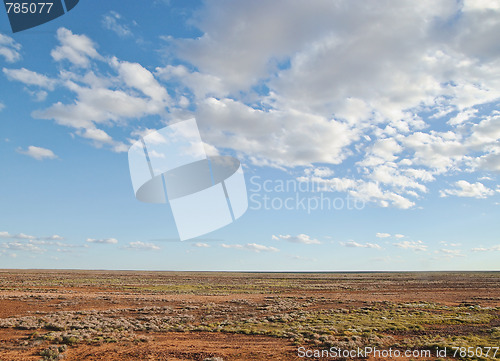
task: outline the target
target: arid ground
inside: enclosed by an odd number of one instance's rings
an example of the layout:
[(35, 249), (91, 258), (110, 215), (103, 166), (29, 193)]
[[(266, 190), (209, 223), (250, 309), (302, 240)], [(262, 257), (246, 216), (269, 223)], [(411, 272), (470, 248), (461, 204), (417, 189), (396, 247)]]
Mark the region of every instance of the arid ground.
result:
[[(78, 271), (0, 270), (0, 361), (57, 360), (200, 360), (346, 360), (354, 357), (315, 356), (313, 352), (335, 348), (342, 350), (371, 349), (399, 351), (400, 357), (372, 354), (360, 359), (375, 360), (405, 360), (500, 359), (500, 351), (493, 353), (500, 345), (500, 272), (470, 273), (233, 273)], [(436, 356), (436, 351), (446, 348), (446, 355)], [(428, 350), (430, 357), (419, 353)], [(405, 356), (404, 351), (415, 352)]]

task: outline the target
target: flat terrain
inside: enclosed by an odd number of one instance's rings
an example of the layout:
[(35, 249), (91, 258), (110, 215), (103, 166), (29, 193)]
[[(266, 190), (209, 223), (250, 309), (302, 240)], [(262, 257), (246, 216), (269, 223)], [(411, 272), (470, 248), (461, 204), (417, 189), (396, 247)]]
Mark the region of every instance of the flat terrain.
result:
[[(331, 349), (353, 350), (371, 347), (381, 352), (390, 350), (400, 352), (402, 357), (391, 357), (386, 354), (366, 355), (365, 360), (450, 360), (454, 359), (483, 360), (500, 359), (500, 349), (494, 356), (495, 348), (500, 346), (500, 272), (468, 273), (231, 273), (0, 270), (0, 361), (59, 360), (191, 360), (339, 360), (356, 359), (331, 354), (316, 358), (312, 352)], [(299, 350), (311, 352), (311, 357), (300, 357)], [(436, 351), (446, 348), (447, 355), (436, 356)], [(407, 350), (416, 354), (403, 355)]]

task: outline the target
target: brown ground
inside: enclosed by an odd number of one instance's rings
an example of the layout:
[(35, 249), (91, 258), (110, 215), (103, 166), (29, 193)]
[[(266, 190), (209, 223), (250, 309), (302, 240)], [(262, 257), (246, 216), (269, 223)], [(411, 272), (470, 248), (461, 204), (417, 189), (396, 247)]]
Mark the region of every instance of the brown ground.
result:
[[(276, 337), (232, 331), (208, 332), (199, 327), (231, 319), (235, 324), (241, 319), (265, 317), (293, 312), (319, 312), (335, 310), (348, 314), (366, 307), (379, 310), (384, 305), (419, 303), (438, 305), (436, 312), (446, 314), (448, 308), (479, 310), (490, 317), (485, 325), (474, 322), (449, 325), (430, 324), (424, 330), (384, 331), (382, 336), (389, 336), (396, 340), (424, 335), (429, 336), (447, 334), (490, 337), (491, 330), (500, 329), (500, 273), (340, 273), (306, 274), (229, 273), (57, 271), (0, 270), (0, 321), (13, 320), (13, 325), (0, 326), (0, 361), (51, 360), (48, 356), (42, 357), (40, 353), (51, 345), (69, 344), (62, 353), (64, 360), (170, 360), (202, 360), (217, 356), (225, 360), (304, 360), (297, 356), (297, 348), (301, 345), (311, 349), (323, 347), (313, 338), (298, 341), (288, 337)], [(75, 319), (89, 317), (83, 310), (95, 314), (94, 320), (108, 317), (111, 323), (118, 319), (137, 320), (147, 323), (144, 329), (131, 328), (127, 336), (113, 334), (108, 341), (94, 339), (75, 342), (42, 338), (54, 331), (68, 332), (75, 327)], [(51, 315), (56, 318), (68, 317), (68, 322), (61, 326), (46, 323), (35, 326), (18, 322), (28, 315), (31, 321)], [(173, 317), (161, 320), (171, 328), (159, 329), (150, 323), (154, 317)], [(188, 323), (190, 328), (174, 332), (172, 327)]]

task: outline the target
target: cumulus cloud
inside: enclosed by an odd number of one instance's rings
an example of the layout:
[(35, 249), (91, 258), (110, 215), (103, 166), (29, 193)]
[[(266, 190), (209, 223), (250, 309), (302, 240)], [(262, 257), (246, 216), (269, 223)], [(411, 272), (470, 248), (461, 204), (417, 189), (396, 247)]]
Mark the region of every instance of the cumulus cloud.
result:
[(366, 243), (362, 244), (352, 240), (345, 242), (340, 242), (341, 246), (352, 248), (364, 248), (381, 249), (381, 246), (377, 244), (371, 243)]
[[(195, 115), (205, 140), (218, 148), (227, 148), (234, 149), (247, 155), (254, 164), (281, 167), (308, 166), (315, 162), (319, 163), (340, 164), (348, 155), (344, 148), (357, 139), (357, 132), (344, 123), (324, 116), (288, 109), (272, 111), (256, 109), (239, 101), (231, 99), (218, 99), (211, 97), (198, 102)], [(294, 129), (291, 133), (282, 129)]]
[(114, 11), (110, 11), (110, 12), (102, 17), (102, 22), (103, 27), (107, 29), (112, 31), (121, 37), (131, 37), (132, 33), (129, 27), (121, 22), (123, 17), (118, 13)]
[(474, 183), (470, 183), (464, 180), (460, 180), (455, 183), (456, 189), (447, 189), (440, 191), (440, 197), (455, 196), (462, 197), (483, 198), (487, 198), (496, 192), (488, 188), (483, 184), (479, 182)]
[(206, 243), (201, 242), (198, 242), (191, 245), (194, 247), (201, 248), (210, 248), (210, 245)]
[(138, 63), (133, 63), (124, 61), (120, 61), (114, 56), (109, 63), (117, 70), (124, 83), (131, 88), (138, 90), (150, 98), (153, 102), (157, 102), (159, 104), (167, 105), (169, 100), (169, 96), (165, 88), (159, 84), (151, 72)]
[(0, 252), (3, 248), (3, 251), (8, 250), (32, 253), (34, 255), (42, 254), (49, 251), (66, 252), (72, 252), (78, 248), (87, 248), (88, 244), (77, 244), (65, 242), (65, 238), (59, 235), (55, 234), (51, 236), (35, 236), (23, 233), (12, 234), (6, 231), (2, 231), (0, 234), (0, 238), (10, 240), (0, 244)]
[(29, 235), (22, 233), (12, 235), (8, 232), (4, 231), (1, 232), (0, 233), (0, 238), (21, 239), (19, 240), (32, 240), (37, 239), (37, 237), (30, 235)]
[(221, 244), (222, 249), (223, 248), (230, 249), (237, 249), (250, 251), (258, 253), (263, 252), (277, 252), (280, 250), (274, 247), (262, 245), (255, 243), (249, 243), (244, 245), (240, 244), (224, 244), (225, 243)]
[(327, 167), (316, 167), (312, 168), (308, 168), (304, 170), (305, 175), (309, 177), (317, 177), (321, 179), (328, 177), (333, 176), (334, 172), (333, 170)]
[(102, 244), (117, 244), (118, 242), (118, 240), (114, 238), (99, 239), (95, 239), (89, 238), (85, 241), (89, 243)]
[(423, 251), (423, 252), (427, 251), (428, 247), (429, 246), (425, 245), (422, 241), (409, 241), (405, 240), (397, 243), (394, 243), (395, 246), (403, 249), (407, 249), (415, 251)]
[(459, 243), (450, 243), (443, 241), (438, 242), (444, 246), (449, 247), (458, 247), (462, 245)]
[(56, 234), (51, 236), (45, 237), (39, 237), (23, 233), (13, 234), (8, 233), (10, 232), (5, 231), (1, 231), (0, 234), (0, 238), (8, 239), (27, 240), (40, 240), (57, 241), (61, 241), (65, 238), (61, 236)]
[[(170, 98), (164, 86), (160, 85), (152, 73), (140, 64), (122, 61), (115, 57), (103, 57), (97, 52), (96, 47), (92, 40), (84, 35), (75, 34), (64, 28), (60, 28), (57, 33), (60, 45), (51, 52), (54, 59), (60, 61), (66, 59), (72, 64), (69, 69), (60, 72), (57, 79), (43, 79), (39, 78), (37, 82), (41, 84), (46, 80), (47, 89), (56, 82), (62, 87), (75, 95), (74, 101), (63, 103), (59, 101), (44, 109), (35, 110), (32, 114), (33, 118), (54, 120), (58, 124), (73, 129), (75, 134), (91, 141), (92, 145), (99, 148), (105, 146), (115, 152), (124, 152), (128, 150), (127, 142), (116, 140), (102, 127), (125, 126), (129, 120), (151, 116), (162, 116), (167, 114), (167, 107), (170, 103)], [(101, 67), (107, 69), (104, 75), (94, 70)], [(22, 75), (28, 76), (24, 74), (16, 74), (18, 79)], [(35, 74), (29, 74), (32, 79)]]
[(40, 147), (33, 146), (29, 146), (28, 149), (24, 150), (20, 148), (17, 151), (22, 154), (29, 156), (37, 160), (51, 159), (55, 159), (58, 158), (54, 153), (52, 150)]
[(387, 233), (376, 233), (376, 237), (379, 238), (386, 238), (391, 237), (391, 234)]
[(478, 247), (472, 248), (472, 251), (475, 252), (487, 252), (496, 251), (500, 251), (500, 245), (493, 245), (495, 246), (487, 247)]
[(322, 244), (319, 240), (312, 238), (308, 235), (304, 234), (300, 234), (296, 236), (286, 235), (279, 235), (277, 236), (273, 235), (272, 238), (274, 240), (284, 240), (292, 243), (309, 244)]
[(15, 241), (11, 242), (5, 242), (1, 244), (0, 243), (0, 247), (10, 250), (23, 251), (35, 253), (42, 253), (46, 252), (46, 250), (39, 247), (38, 246), (31, 243), (22, 242), (18, 241)]
[(146, 129), (137, 129), (132, 132), (131, 135), (136, 138), (142, 138), (146, 136), (148, 136), (148, 142), (155, 145), (159, 144), (163, 144), (167, 143), (167, 138), (166, 140), (164, 136), (154, 129), (144, 128)]
[(21, 51), (21, 45), (14, 40), (10, 37), (6, 35), (0, 34), (0, 54), (8, 63), (13, 63), (21, 59), (20, 49)]
[(13, 80), (21, 82), (27, 85), (32, 85), (51, 90), (53, 90), (56, 83), (56, 81), (46, 76), (24, 68), (18, 69), (11, 69), (3, 68), (3, 72), (9, 80)]
[(145, 242), (139, 241), (135, 241), (137, 242), (131, 242), (126, 246), (125, 246), (122, 248), (137, 250), (151, 250), (156, 251), (161, 249), (160, 247), (152, 243)]
[(23, 234), (25, 233), (21, 233), (13, 236), (12, 238), (16, 239), (31, 240), (38, 238), (36, 237), (31, 235)]
[[(68, 67), (59, 74), (57, 82), (75, 94), (75, 100), (64, 104), (60, 102), (33, 113), (35, 118), (49, 119), (73, 129), (75, 134), (90, 139), (94, 146), (105, 146), (115, 151), (126, 151), (126, 140), (114, 140), (103, 127), (123, 126), (133, 119), (169, 115), (174, 121), (196, 117), (204, 140), (222, 152), (233, 152), (250, 164), (304, 172), (304, 179), (313, 177), (323, 180), (337, 191), (346, 192), (352, 197), (384, 207), (411, 208), (432, 189), (428, 184), (450, 174), (500, 170), (500, 115), (489, 110), (500, 98), (500, 51), (497, 45), (500, 26), (499, 9), (489, 1), (422, 0), (416, 4), (412, 0), (382, 1), (375, 6), (365, 2), (314, 0), (308, 2), (268, 1), (207, 1), (190, 21), (202, 34), (195, 39), (168, 39), (169, 55), (181, 61), (150, 70), (142, 65), (100, 55), (92, 39), (61, 27), (57, 33), (59, 44), (52, 52), (53, 59)], [(103, 19), (103, 25), (127, 37), (131, 29), (124, 27), (119, 14), (109, 13)], [(442, 194), (468, 193), (460, 188)], [(486, 196), (489, 191), (476, 189), (476, 195)], [(96, 71), (108, 67), (101, 75)], [(148, 128), (148, 124), (141, 124), (140, 129)]]
[(73, 65), (86, 68), (90, 65), (90, 60), (100, 58), (100, 56), (96, 49), (95, 44), (87, 36), (74, 34), (69, 30), (65, 28), (59, 28), (57, 31), (57, 39), (61, 42), (59, 46), (52, 50), (51, 55), (55, 61), (59, 61), (66, 60), (70, 61)]
[(464, 257), (465, 257), (461, 250), (457, 249), (441, 249), (435, 252), (439, 254), (440, 254), (441, 257), (449, 258)]
[[(420, 196), (428, 192), (425, 183), (435, 181), (436, 176), (457, 169), (468, 170), (472, 167), (500, 168), (500, 154), (486, 137), (477, 137), (478, 112), (475, 106), (492, 102), (500, 98), (499, 77), (491, 77), (491, 71), (499, 67), (494, 56), (495, 35), (500, 23), (492, 7), (481, 11), (468, 3), (423, 1), (416, 7), (409, 1), (379, 4), (376, 9), (366, 4), (346, 2), (344, 6), (336, 6), (330, 2), (318, 0), (312, 3), (256, 2), (207, 3), (194, 22), (204, 34), (200, 38), (175, 41), (179, 55), (192, 64), (196, 71), (180, 65), (156, 69), (163, 79), (176, 79), (193, 93), (199, 119), (208, 140), (219, 148), (236, 149), (257, 165), (292, 167), (326, 162), (330, 171), (314, 175), (340, 185), (353, 196), (386, 207), (412, 208)], [(356, 163), (360, 176), (356, 178), (331, 177), (335, 164), (357, 155), (362, 158)], [(423, 110), (435, 118), (449, 117), (450, 131), (437, 131), (420, 115)], [(264, 84), (270, 91), (264, 95), (252, 93), (252, 86)], [(440, 30), (445, 23), (450, 25), (446, 35)], [(464, 31), (471, 26), (477, 27), (478, 33)], [(251, 101), (240, 96), (242, 91)], [(481, 18), (488, 18), (487, 26)], [(197, 82), (193, 79), (211, 79)]]

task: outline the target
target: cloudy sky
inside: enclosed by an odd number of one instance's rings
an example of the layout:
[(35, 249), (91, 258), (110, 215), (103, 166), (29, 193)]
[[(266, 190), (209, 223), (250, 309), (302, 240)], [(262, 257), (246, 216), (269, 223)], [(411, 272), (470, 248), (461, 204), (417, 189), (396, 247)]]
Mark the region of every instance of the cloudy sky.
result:
[[(100, 2), (82, 0), (74, 10), (50, 23), (12, 35), (5, 12), (0, 17), (0, 268), (56, 268), (204, 270), (498, 270), (500, 258), (500, 187), (498, 182), (500, 167), (500, 4), (497, 0), (361, 1), (245, 1), (111, 0)], [(170, 206), (140, 203), (134, 198), (126, 155), (131, 144), (152, 130), (195, 117), (208, 154), (235, 155), (244, 165), (250, 208), (238, 221), (202, 237), (180, 243)]]

